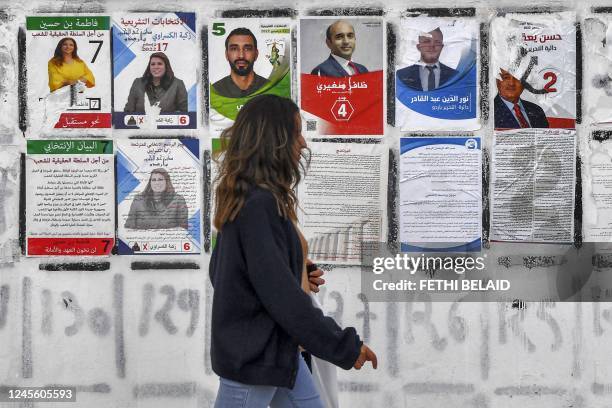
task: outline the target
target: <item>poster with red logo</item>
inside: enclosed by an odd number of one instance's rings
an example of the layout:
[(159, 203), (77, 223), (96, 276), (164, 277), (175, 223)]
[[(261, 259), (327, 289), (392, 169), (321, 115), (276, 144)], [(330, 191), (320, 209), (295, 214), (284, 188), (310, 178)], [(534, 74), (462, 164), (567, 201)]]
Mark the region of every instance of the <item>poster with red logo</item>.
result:
[(26, 236), (27, 256), (109, 256), (114, 245), (114, 213), (113, 140), (60, 140), (53, 140), (27, 140), (27, 151), (25, 165), (26, 189)]
[(300, 24), (298, 57), (300, 66), (300, 98), (306, 135), (312, 137), (320, 135), (384, 135), (383, 115), (384, 109), (384, 65), (383, 52), (384, 48), (383, 23), (381, 17), (354, 17), (322, 17), (301, 19)]
[(402, 131), (441, 131), (476, 130), (480, 128), (479, 112), (477, 108), (479, 97), (477, 84), (479, 74), (478, 59), (479, 38), (478, 21), (471, 18), (449, 18), (421, 16), (403, 18), (400, 20), (397, 63), (395, 74), (395, 124)]
[(81, 15), (77, 16), (26, 16), (26, 58), (27, 62), (28, 132), (30, 137), (37, 137), (47, 134), (57, 134), (64, 129), (88, 129), (89, 134), (104, 134), (94, 129), (111, 128), (111, 92), (110, 29), (108, 16)]
[(493, 105), (494, 113), (494, 128), (499, 129), (544, 128), (575, 128), (576, 112), (576, 15), (572, 11), (550, 14), (508, 14), (503, 17), (495, 18), (492, 24), (492, 74), (495, 84), (494, 88), (495, 94)]

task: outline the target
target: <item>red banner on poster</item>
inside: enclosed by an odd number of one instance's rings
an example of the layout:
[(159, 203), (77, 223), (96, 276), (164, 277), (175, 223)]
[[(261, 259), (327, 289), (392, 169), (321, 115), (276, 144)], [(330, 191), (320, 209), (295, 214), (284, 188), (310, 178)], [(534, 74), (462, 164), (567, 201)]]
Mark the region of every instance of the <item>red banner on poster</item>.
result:
[(62, 113), (54, 127), (57, 128), (110, 128), (112, 122), (110, 113)]
[(90, 256), (109, 255), (114, 245), (114, 239), (110, 238), (28, 238), (27, 242), (28, 246), (28, 255), (70, 256)]
[(301, 74), (301, 97), (302, 109), (320, 118), (318, 134), (329, 135), (383, 135), (383, 70), (366, 73), (343, 77), (329, 77), (307, 74)]

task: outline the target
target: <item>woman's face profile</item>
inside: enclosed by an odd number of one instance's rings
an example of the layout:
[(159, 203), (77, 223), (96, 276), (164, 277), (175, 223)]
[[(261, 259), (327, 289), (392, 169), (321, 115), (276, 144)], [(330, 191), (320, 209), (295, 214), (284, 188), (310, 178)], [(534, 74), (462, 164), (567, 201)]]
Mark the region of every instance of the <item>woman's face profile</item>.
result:
[(165, 177), (161, 174), (157, 173), (153, 173), (150, 180), (151, 184), (151, 188), (154, 193), (160, 193), (165, 191), (166, 187), (166, 181)]
[(164, 61), (160, 58), (156, 57), (152, 57), (149, 64), (149, 67), (151, 75), (155, 78), (160, 78), (164, 76), (166, 69)]
[(61, 46), (61, 50), (64, 55), (71, 55), (74, 51), (75, 45), (73, 41), (69, 39), (65, 40), (64, 40)]

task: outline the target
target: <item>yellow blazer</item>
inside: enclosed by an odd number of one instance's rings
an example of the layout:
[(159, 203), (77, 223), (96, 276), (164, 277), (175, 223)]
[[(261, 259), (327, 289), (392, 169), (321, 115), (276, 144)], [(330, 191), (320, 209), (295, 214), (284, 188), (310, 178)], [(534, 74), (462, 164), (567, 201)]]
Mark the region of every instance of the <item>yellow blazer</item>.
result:
[(52, 60), (49, 60), (48, 65), (48, 77), (49, 81), (48, 84), (51, 92), (52, 92), (64, 86), (64, 81), (75, 81), (83, 77), (85, 78), (85, 83), (88, 88), (95, 86), (95, 79), (92, 72), (82, 60), (73, 60), (71, 64), (64, 63), (60, 66), (55, 65)]

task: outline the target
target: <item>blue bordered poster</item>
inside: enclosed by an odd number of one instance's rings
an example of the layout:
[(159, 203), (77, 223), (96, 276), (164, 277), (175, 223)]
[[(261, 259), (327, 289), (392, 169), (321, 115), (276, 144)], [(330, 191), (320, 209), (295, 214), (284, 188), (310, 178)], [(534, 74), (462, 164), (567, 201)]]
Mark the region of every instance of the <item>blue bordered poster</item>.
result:
[(148, 138), (117, 141), (117, 233), (119, 254), (199, 254), (201, 249), (201, 171), (199, 149), (199, 140), (187, 138), (165, 139), (154, 139)]
[(113, 124), (115, 128), (140, 129), (195, 129), (197, 125), (197, 91), (199, 78), (197, 72), (200, 60), (200, 54), (197, 42), (195, 22), (195, 13), (168, 12), (156, 13), (133, 13), (114, 16), (112, 21), (113, 55)]
[(420, 16), (402, 19), (400, 32), (401, 37), (398, 63), (396, 69), (396, 124), (402, 131), (417, 130), (476, 130), (480, 128), (478, 106), (477, 82), (478, 78), (478, 44), (479, 38), (478, 23), (472, 19), (437, 18)]
[(482, 172), (481, 141), (479, 137), (401, 137), (400, 146), (401, 151), (400, 164), (400, 235), (402, 251), (412, 252), (433, 251), (453, 252), (481, 251), (482, 187)]

